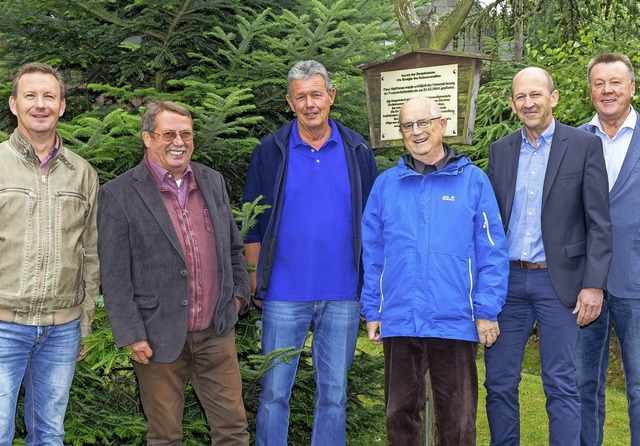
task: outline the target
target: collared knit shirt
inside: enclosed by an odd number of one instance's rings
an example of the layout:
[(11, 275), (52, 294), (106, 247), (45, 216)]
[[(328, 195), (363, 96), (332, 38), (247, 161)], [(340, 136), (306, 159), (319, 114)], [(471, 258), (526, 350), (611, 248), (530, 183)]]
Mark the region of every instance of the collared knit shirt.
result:
[(159, 166), (146, 156), (145, 162), (155, 180), (178, 237), (187, 266), (189, 277), (189, 313), (188, 332), (194, 332), (208, 328), (211, 324), (213, 316), (220, 294), (220, 287), (216, 264), (217, 266), (216, 242), (209, 212), (190, 165), (186, 169), (179, 187), (172, 174)]

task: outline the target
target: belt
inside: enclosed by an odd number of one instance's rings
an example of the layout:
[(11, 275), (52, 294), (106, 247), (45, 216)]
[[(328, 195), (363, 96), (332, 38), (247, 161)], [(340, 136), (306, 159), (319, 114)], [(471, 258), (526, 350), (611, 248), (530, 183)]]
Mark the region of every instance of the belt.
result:
[(510, 264), (517, 267), (525, 269), (546, 269), (547, 265), (546, 261), (533, 262), (529, 262), (520, 260), (512, 260), (511, 259)]

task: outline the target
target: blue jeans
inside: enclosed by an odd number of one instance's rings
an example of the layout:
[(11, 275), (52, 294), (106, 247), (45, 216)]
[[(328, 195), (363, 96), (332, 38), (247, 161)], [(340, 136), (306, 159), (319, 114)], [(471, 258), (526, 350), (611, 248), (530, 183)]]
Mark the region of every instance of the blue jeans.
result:
[(64, 419), (77, 358), (80, 340), (80, 328), (79, 319), (64, 324), (51, 326), (28, 326), (0, 321), (0, 446), (11, 446), (15, 430), (15, 412), (18, 394), (24, 380), (25, 394), (25, 423), (27, 431), (26, 446), (62, 446), (64, 438)]
[[(303, 348), (311, 322), (314, 326), (311, 350), (316, 388), (314, 415), (311, 444), (315, 446), (328, 445), (336, 446), (345, 445), (346, 439), (347, 374), (352, 362), (358, 334), (359, 316), (359, 303), (355, 301), (330, 301), (322, 300), (307, 302), (266, 301), (262, 305), (262, 348), (264, 356), (276, 349), (291, 347), (298, 349)], [(299, 361), (299, 354), (287, 364), (283, 362), (270, 369), (263, 378), (256, 421), (256, 446), (286, 446), (290, 412), (289, 401)]]
[(609, 350), (612, 328), (615, 327), (620, 347), (626, 382), (632, 446), (640, 446), (640, 299), (624, 298), (609, 295), (608, 299), (603, 303), (602, 312), (599, 318), (588, 326), (579, 331), (577, 352), (578, 362), (577, 379), (582, 407), (581, 414), (582, 418), (581, 445), (586, 446), (601, 445), (603, 441), (603, 427), (605, 419), (605, 379), (609, 361)]
[(565, 308), (555, 293), (546, 269), (529, 270), (511, 266), (506, 302), (499, 317), (500, 334), (494, 346), (485, 349), (487, 414), (491, 435), (491, 446), (518, 446), (520, 442), (519, 386), (525, 347), (535, 322), (537, 322), (543, 387), (546, 398), (546, 406), (549, 422), (549, 446), (575, 446), (579, 445), (580, 419), (580, 402), (576, 384), (576, 346), (579, 327), (576, 322), (577, 316), (571, 313), (573, 309)]

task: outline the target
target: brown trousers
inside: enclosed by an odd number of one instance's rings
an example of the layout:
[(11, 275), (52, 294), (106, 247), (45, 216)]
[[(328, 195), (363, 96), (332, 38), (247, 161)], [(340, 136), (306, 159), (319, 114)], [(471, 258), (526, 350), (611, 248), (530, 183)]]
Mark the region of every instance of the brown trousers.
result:
[(385, 370), (385, 381), (384, 385), (387, 419), (387, 440), (389, 446), (424, 446), (424, 440), (422, 436), (423, 420), (422, 414), (426, 400), (425, 375), (430, 371), (434, 402), (429, 407), (434, 407), (441, 446), (472, 446), (476, 444), (476, 421), (478, 398), (478, 381), (476, 363), (477, 344), (472, 342), (436, 338), (392, 337), (383, 339)]
[(190, 381), (203, 408), (211, 431), (211, 444), (217, 446), (247, 446), (249, 442), (246, 414), (242, 398), (242, 385), (235, 345), (235, 331), (218, 338), (211, 328), (196, 332), (189, 333), (183, 350), (180, 356), (175, 362), (167, 364), (154, 362), (145, 365), (133, 362), (133, 366), (138, 380), (143, 409), (148, 422), (147, 445), (152, 446), (181, 446), (183, 441), (182, 422), (185, 400), (184, 395), (186, 383)]

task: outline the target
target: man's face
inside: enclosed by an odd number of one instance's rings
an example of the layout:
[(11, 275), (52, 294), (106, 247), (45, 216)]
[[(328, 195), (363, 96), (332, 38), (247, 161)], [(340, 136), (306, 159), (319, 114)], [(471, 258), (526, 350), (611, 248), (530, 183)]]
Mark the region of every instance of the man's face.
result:
[(429, 121), (430, 125), (426, 128), (422, 128), (417, 124), (413, 124), (411, 130), (402, 133), (405, 148), (414, 158), (419, 160), (428, 164), (433, 164), (439, 160), (443, 155), (442, 139), (446, 129), (447, 119), (443, 118), (439, 110), (433, 110), (433, 108), (421, 101), (409, 100), (401, 109), (399, 117), (400, 119), (400, 124), (415, 123), (419, 121)]
[(590, 91), (592, 103), (597, 113), (601, 120), (623, 120), (627, 115), (629, 111), (632, 98), (635, 93), (635, 83), (630, 79), (629, 72), (623, 62), (617, 61), (612, 63), (600, 63), (593, 66), (590, 75)]
[(539, 136), (553, 121), (552, 109), (557, 105), (558, 99), (558, 94), (557, 90), (550, 91), (548, 79), (541, 70), (531, 69), (525, 69), (515, 76), (512, 86), (512, 96), (510, 99), (510, 105), (513, 111), (519, 118), (530, 133)]
[[(187, 116), (183, 116), (174, 112), (164, 110), (156, 116), (154, 133), (144, 131), (142, 135), (143, 140), (147, 149), (147, 156), (159, 166), (165, 169), (173, 175), (176, 180), (181, 178), (190, 161), (194, 149), (193, 140), (184, 141), (180, 135), (180, 132), (193, 132), (192, 123), (191, 119)], [(170, 141), (165, 141), (161, 135), (166, 132), (176, 132), (176, 137)]]
[(10, 110), (17, 118), (19, 131), (28, 140), (39, 139), (54, 133), (59, 119), (64, 113), (66, 102), (61, 96), (60, 85), (55, 77), (49, 73), (33, 72), (20, 76), (15, 97), (10, 95), (9, 102)]
[(333, 87), (330, 91), (327, 91), (325, 81), (322, 75), (318, 74), (307, 79), (301, 80), (293, 80), (291, 83), (291, 94), (285, 97), (290, 107), (296, 114), (300, 125), (304, 128), (313, 130), (321, 128), (327, 125), (331, 106), (335, 97), (336, 91)]

